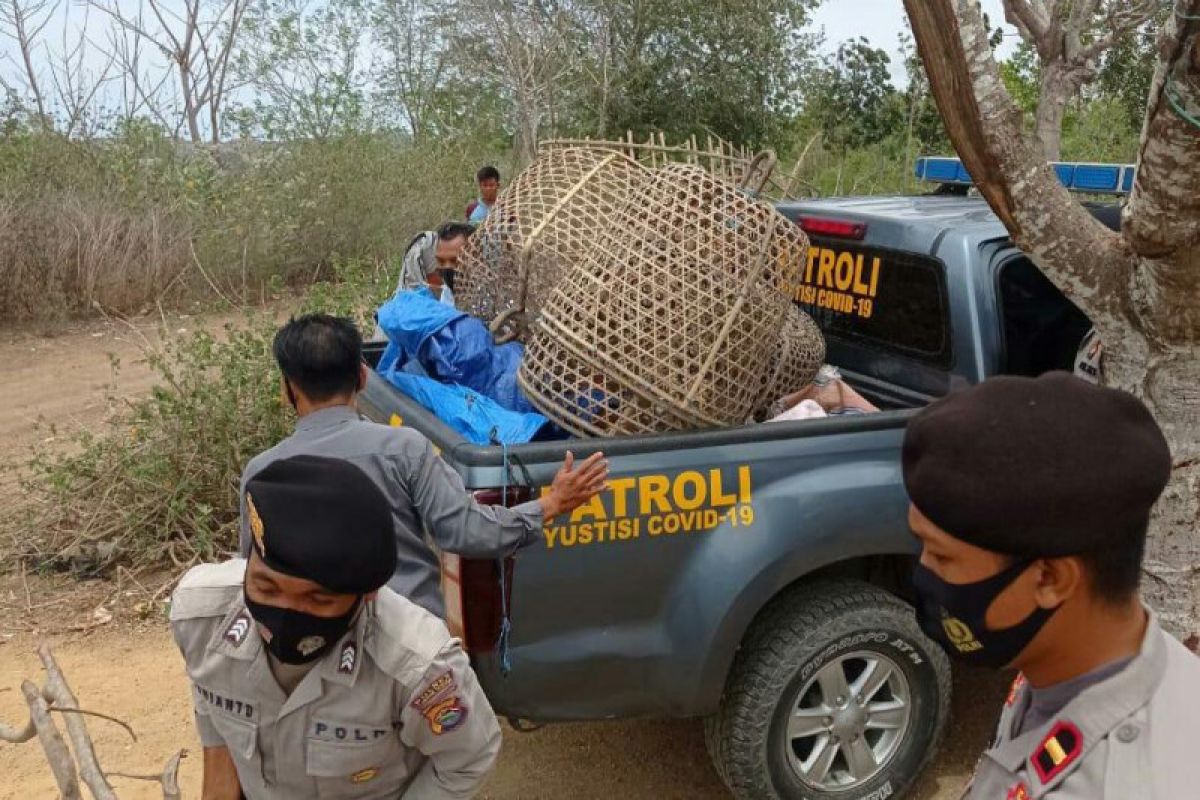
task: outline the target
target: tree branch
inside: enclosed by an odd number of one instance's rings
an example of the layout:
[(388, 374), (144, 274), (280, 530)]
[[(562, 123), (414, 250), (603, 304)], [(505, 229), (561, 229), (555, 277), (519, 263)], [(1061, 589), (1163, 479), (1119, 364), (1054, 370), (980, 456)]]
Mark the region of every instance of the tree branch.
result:
[[(1024, 133), (1021, 115), (1006, 92), (993, 57), (977, 0), (904, 0), (935, 99), (945, 121), (947, 132), (984, 198), (1011, 233), (1017, 245), (1035, 259), (1046, 275), (1096, 321), (1116, 339), (1113, 320), (1128, 318), (1126, 285), (1133, 263), (1129, 253), (1122, 248), (1120, 237), (1104, 228), (1062, 186), (1032, 140)], [(1079, 259), (1080, 252), (1092, 254), (1089, 259)]]
[[(67, 714), (66, 726), (79, 767), (80, 775), (96, 800), (116, 800), (116, 796), (101, 769), (83, 717), (78, 714)], [(71, 690), (48, 645), (42, 644), (38, 649), (38, 654), (47, 673), (47, 680), (43, 696), (62, 710), (79, 710), (77, 699)]]
[[(1091, 23), (1102, 0), (1075, 0), (1070, 12), (1066, 27), (1076, 35), (1081, 34)], [(1127, 0), (1119, 0), (1121, 4)]]
[(70, 752), (50, 716), (46, 701), (35, 685), (29, 681), (24, 681), (20, 687), (30, 709), (31, 719), (37, 730), (38, 736), (55, 778), (62, 800), (82, 800), (75, 765)]
[(1128, 5), (1123, 1), (1114, 3), (1102, 25), (1106, 32), (1098, 37), (1095, 41), (1080, 51), (1080, 59), (1087, 61), (1093, 59), (1110, 49), (1120, 40), (1131, 34), (1153, 18), (1159, 7), (1157, 0), (1141, 0)]
[(144, 38), (159, 49), (169, 59), (174, 59), (174, 54), (171, 49), (145, 30), (141, 25), (140, 21), (136, 24), (127, 19), (118, 10), (109, 8), (98, 0), (87, 0), (93, 7), (112, 18), (120, 26)]
[(1180, 0), (1173, 18), (1164, 31), (1159, 47), (1163, 56), (1152, 85), (1147, 118), (1140, 147), (1138, 176), (1124, 214), (1124, 232), (1135, 253), (1155, 260), (1155, 268), (1138, 271), (1137, 282), (1156, 334), (1168, 342), (1196, 344), (1200, 339), (1200, 309), (1194, 299), (1200, 295), (1200, 197), (1194, 188), (1200, 184), (1200, 105), (1200, 19), (1200, 0)]
[(1046, 36), (1050, 28), (1050, 17), (1044, 13), (1044, 9), (1036, 9), (1025, 0), (1004, 0), (1003, 4), (1006, 20), (1011, 24), (1017, 27), (1023, 38), (1030, 42), (1035, 43)]
[(37, 731), (36, 726), (31, 716), (22, 727), (11, 726), (0, 722), (0, 741), (16, 744), (20, 744), (29, 741), (37, 735)]
[(187, 756), (187, 750), (181, 750), (168, 760), (162, 773), (155, 775), (144, 775), (115, 772), (109, 773), (110, 777), (117, 777), (135, 780), (156, 782), (162, 785), (164, 800), (180, 800), (181, 796), (177, 778), (181, 760)]

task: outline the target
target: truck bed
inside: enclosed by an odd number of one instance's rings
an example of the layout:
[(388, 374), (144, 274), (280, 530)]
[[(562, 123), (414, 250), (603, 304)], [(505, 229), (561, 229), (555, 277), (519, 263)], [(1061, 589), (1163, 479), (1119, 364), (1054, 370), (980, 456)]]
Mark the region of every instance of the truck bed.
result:
[[(709, 713), (716, 707), (730, 662), (747, 625), (770, 597), (799, 578), (848, 560), (911, 554), (914, 545), (906, 524), (907, 502), (900, 477), (899, 448), (910, 411), (892, 412), (679, 433), (524, 444), (506, 448), (515, 483), (547, 486), (569, 448), (580, 458), (601, 449), (609, 460), (612, 490), (569, 517), (546, 522), (544, 544), (523, 549), (512, 571), (511, 673), (503, 676), (495, 648), (476, 646), (470, 654), (481, 681), (497, 712), (532, 719), (591, 719), (633, 715), (686, 716)], [(408, 425), (429, 437), (472, 490), (492, 490), (504, 483), (504, 449), (471, 444), (373, 372), (360, 399), (360, 410), (376, 422)]]

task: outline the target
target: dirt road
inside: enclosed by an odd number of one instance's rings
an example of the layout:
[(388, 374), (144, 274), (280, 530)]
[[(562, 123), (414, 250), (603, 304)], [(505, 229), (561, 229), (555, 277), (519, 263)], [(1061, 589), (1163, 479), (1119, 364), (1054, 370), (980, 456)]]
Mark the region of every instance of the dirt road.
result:
[[(101, 582), (75, 588), (50, 579), (0, 578), (0, 722), (22, 722), (21, 679), (40, 680), (40, 666), (34, 651), (38, 640), (49, 639), (84, 708), (119, 716), (132, 724), (139, 737), (135, 744), (121, 728), (101, 720), (88, 720), (103, 764), (111, 771), (156, 773), (169, 755), (182, 746), (199, 755), (192, 727), (188, 691), (167, 627), (157, 615), (142, 623), (124, 622), (136, 597)], [(506, 729), (503, 754), (481, 797), (497, 800), (532, 800), (566, 798), (678, 798), (682, 800), (719, 800), (728, 797), (707, 758), (698, 721), (622, 721), (550, 726), (528, 735)], [(52, 339), (11, 331), (0, 331), (0, 385), (5, 386), (0, 413), (0, 464), (20, 459), (39, 436), (32, 425), (41, 414), (63, 426), (95, 426), (105, 415), (104, 387), (113, 380), (106, 353), (116, 352), (124, 363), (116, 382), (117, 393), (130, 396), (147, 390), (153, 379), (139, 359), (141, 336), (154, 337), (155, 321), (143, 321), (134, 330), (120, 323), (78, 327)], [(955, 799), (988, 737), (1006, 681), (986, 673), (965, 673), (957, 677), (955, 706), (944, 750), (911, 796), (925, 800)], [(35, 743), (18, 746), (0, 744), (0, 800), (54, 797), (53, 781)], [(109, 603), (119, 620), (85, 633), (61, 633), (73, 624), (88, 621), (97, 602)], [(199, 759), (193, 756), (180, 769), (184, 798), (199, 796)], [(115, 779), (122, 800), (162, 797), (152, 785)], [(0, 475), (0, 502), (10, 502), (16, 487), (12, 474)], [(195, 319), (171, 319), (171, 330), (194, 328)], [(222, 320), (208, 319), (206, 328), (218, 328)]]

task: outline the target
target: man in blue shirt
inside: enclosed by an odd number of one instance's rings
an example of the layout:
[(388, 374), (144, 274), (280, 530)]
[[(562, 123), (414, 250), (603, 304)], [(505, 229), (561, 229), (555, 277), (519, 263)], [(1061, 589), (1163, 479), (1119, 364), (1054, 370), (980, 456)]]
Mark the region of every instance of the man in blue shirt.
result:
[(498, 196), (500, 181), (500, 172), (493, 166), (488, 165), (483, 167), (477, 172), (476, 177), (480, 192), (480, 197), (471, 207), (468, 212), (468, 221), (477, 224), (482, 223), (487, 217)]

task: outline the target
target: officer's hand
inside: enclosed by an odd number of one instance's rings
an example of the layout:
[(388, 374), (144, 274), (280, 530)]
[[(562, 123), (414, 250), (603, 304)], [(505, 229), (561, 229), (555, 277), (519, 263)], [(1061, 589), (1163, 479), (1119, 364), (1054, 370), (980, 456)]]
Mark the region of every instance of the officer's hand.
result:
[(590, 456), (576, 467), (573, 453), (568, 451), (562, 466), (554, 478), (549, 492), (541, 498), (544, 514), (547, 520), (572, 511), (589, 500), (599, 492), (607, 489), (608, 465), (602, 453), (598, 452)]

